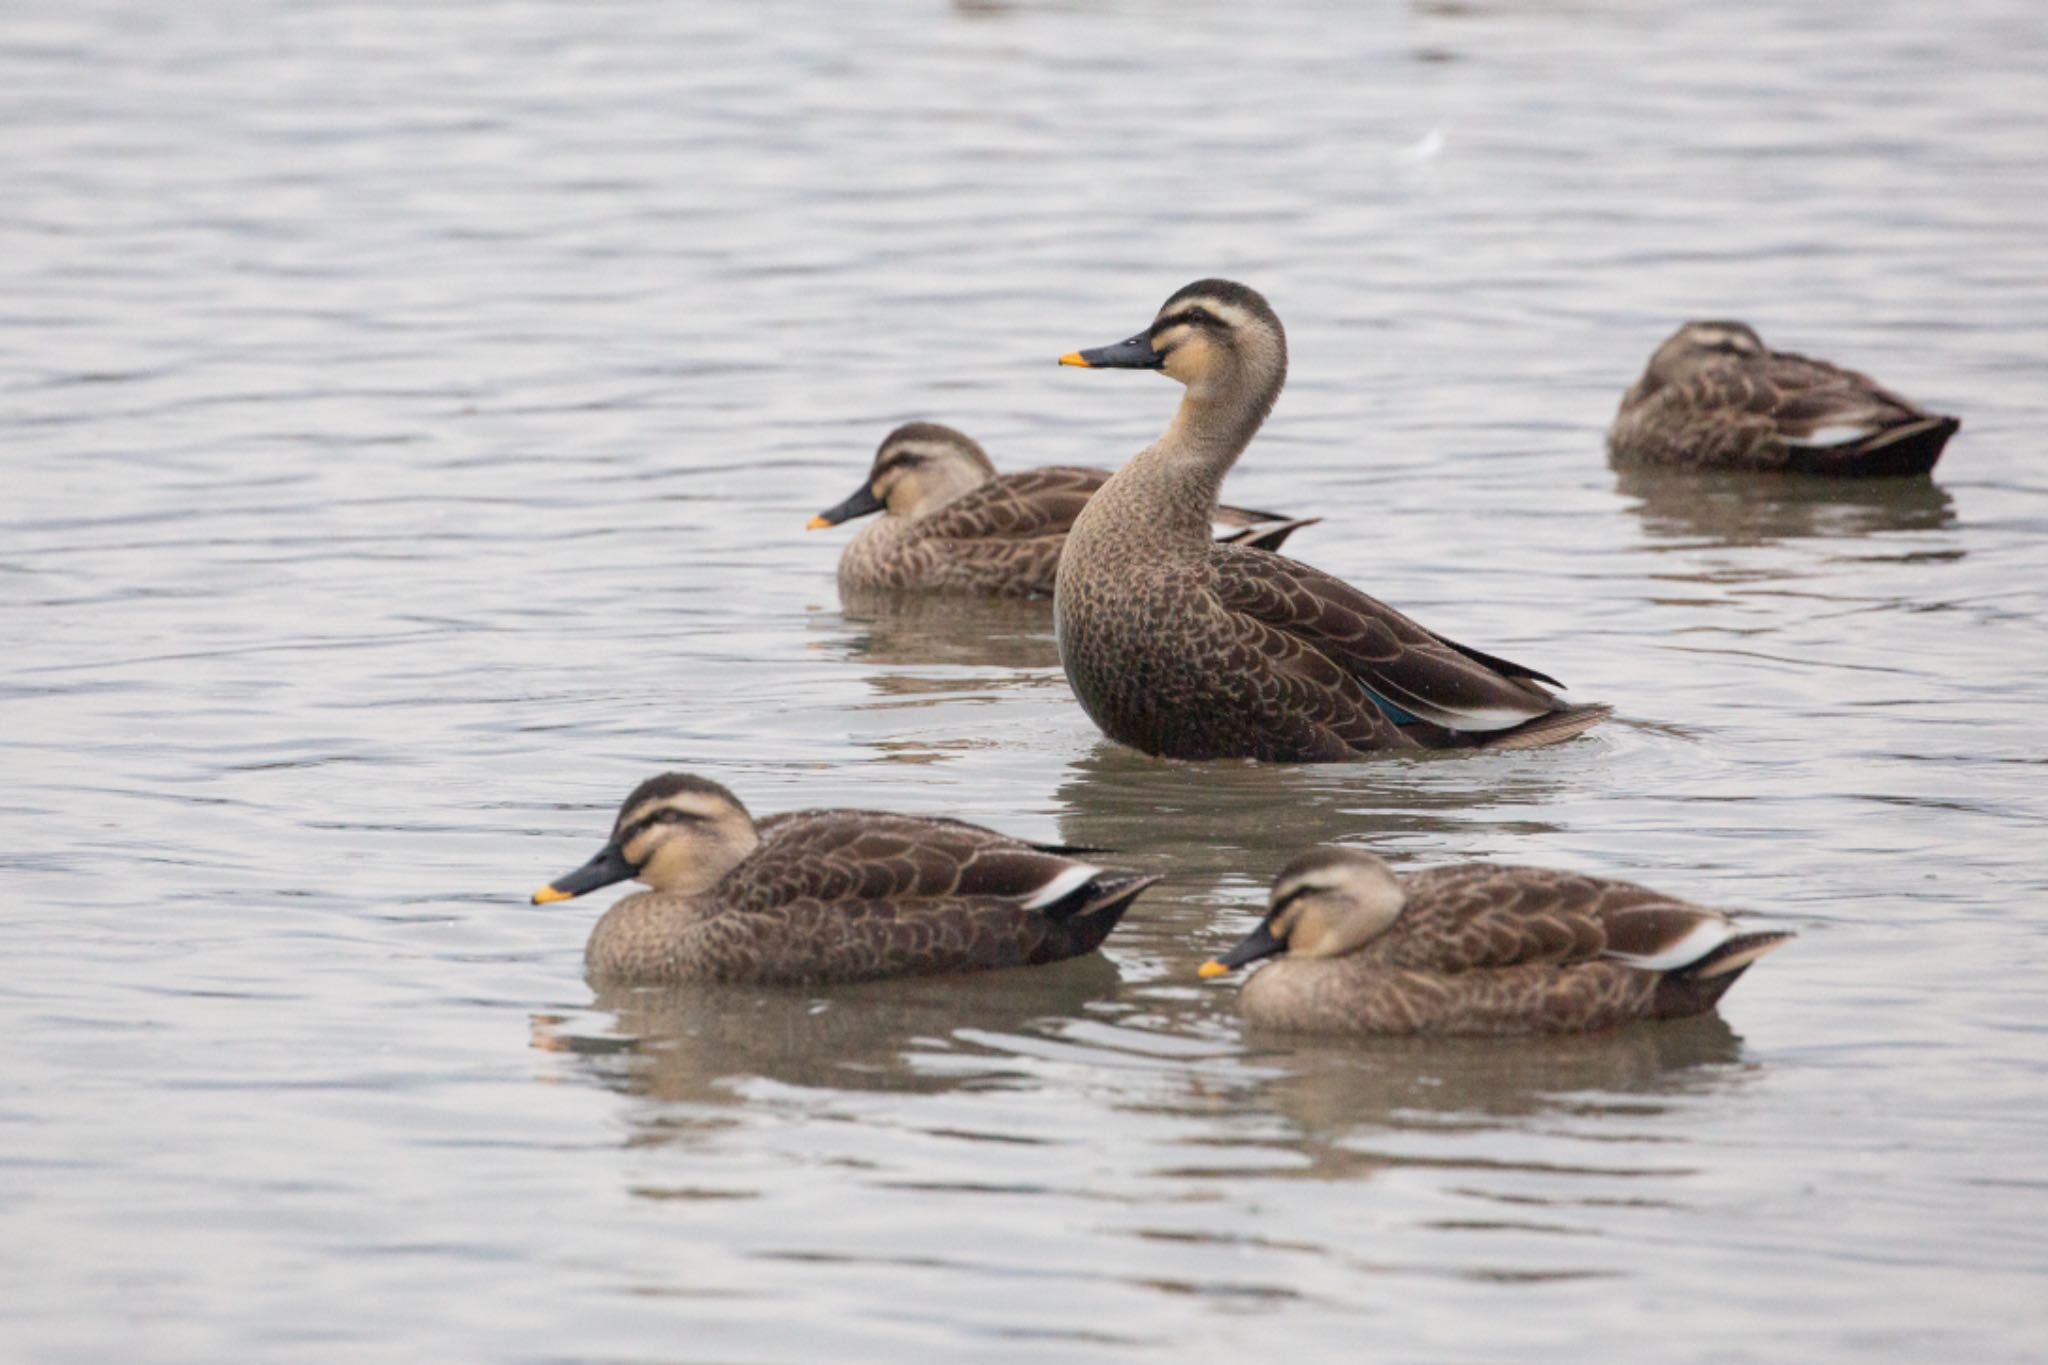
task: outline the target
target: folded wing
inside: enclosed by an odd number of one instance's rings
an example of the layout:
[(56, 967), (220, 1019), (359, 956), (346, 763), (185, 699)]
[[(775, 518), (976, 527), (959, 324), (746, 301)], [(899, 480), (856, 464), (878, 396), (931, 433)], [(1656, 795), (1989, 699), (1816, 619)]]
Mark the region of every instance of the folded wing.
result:
[(1382, 707), (1450, 730), (1472, 732), (1503, 730), (1561, 709), (1561, 703), (1538, 683), (1551, 681), (1533, 670), (1449, 641), (1329, 574), (1272, 553), (1236, 545), (1218, 545), (1211, 558), (1216, 589), (1226, 607), (1277, 631), (1298, 649), (1277, 665), (1313, 676), (1319, 662), (1357, 681)]
[(1390, 964), (1451, 972), (1540, 964), (1567, 965), (1603, 959), (1651, 971), (1677, 971), (1706, 959), (1737, 935), (1734, 923), (1725, 916), (1637, 885), (1539, 868), (1470, 864), (1420, 873), (1406, 879), (1410, 897), (1388, 949)]
[(791, 813), (761, 824), (762, 845), (721, 883), (721, 897), (736, 910), (761, 910), (802, 900), (862, 902), (964, 899), (1000, 901), (1056, 919), (1086, 912), (1106, 894), (1126, 889), (1130, 875), (962, 822), (855, 810), (820, 810)]

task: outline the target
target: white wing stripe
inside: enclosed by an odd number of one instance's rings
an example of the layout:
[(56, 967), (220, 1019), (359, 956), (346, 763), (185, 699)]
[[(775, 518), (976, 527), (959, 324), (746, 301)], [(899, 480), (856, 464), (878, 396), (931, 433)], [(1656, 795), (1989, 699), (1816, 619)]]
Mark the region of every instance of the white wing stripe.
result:
[(1024, 909), (1036, 910), (1054, 904), (1082, 887), (1102, 873), (1102, 869), (1084, 864), (1074, 864), (1053, 877), (1022, 903)]
[(1792, 439), (1789, 443), (1794, 445), (1819, 447), (1837, 445), (1864, 438), (1875, 433), (1878, 428), (1874, 425), (1833, 425), (1816, 428), (1805, 436)]
[(1697, 962), (1732, 937), (1735, 931), (1731, 923), (1715, 919), (1703, 919), (1669, 947), (1660, 952), (1651, 954), (1606, 953), (1607, 958), (1646, 970), (1671, 971)]

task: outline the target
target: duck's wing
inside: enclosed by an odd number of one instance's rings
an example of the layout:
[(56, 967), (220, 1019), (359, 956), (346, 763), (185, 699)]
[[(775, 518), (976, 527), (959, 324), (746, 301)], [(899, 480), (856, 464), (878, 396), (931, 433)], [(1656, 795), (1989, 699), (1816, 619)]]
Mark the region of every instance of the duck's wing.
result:
[(1754, 359), (1705, 367), (1674, 386), (1672, 396), (1681, 406), (1722, 421), (1732, 421), (1791, 440), (1826, 445), (1928, 417), (1927, 412), (1860, 373), (1820, 360), (1789, 352), (1774, 352)]
[(1091, 495), (1109, 479), (1108, 471), (1079, 467), (1049, 466), (996, 476), (916, 521), (917, 536), (950, 541), (1014, 541), (1066, 534)]
[(790, 813), (761, 823), (762, 844), (718, 885), (719, 899), (737, 910), (767, 909), (803, 900), (830, 902), (957, 900), (997, 902), (1057, 919), (1088, 913), (1119, 894), (1127, 901), (1134, 875), (963, 822), (858, 810), (830, 809)]
[(1538, 683), (1554, 681), (1534, 670), (1449, 641), (1331, 575), (1273, 553), (1238, 545), (1217, 545), (1212, 552), (1213, 585), (1226, 608), (1265, 625), (1284, 638), (1269, 666), (1313, 680), (1333, 666), (1358, 682), (1399, 723), (1404, 715), (1454, 731), (1483, 732), (1507, 729), (1561, 709), (1559, 702)]
[(1794, 353), (1772, 353), (1761, 366), (1764, 375), (1754, 383), (1756, 414), (1769, 421), (1788, 451), (1788, 467), (1805, 473), (1924, 474), (1936, 463), (1946, 442), (1961, 425), (1955, 418), (1933, 413), (1860, 373)]
[[(994, 477), (918, 521), (918, 536), (951, 541), (1011, 541), (1066, 534), (1088, 499), (1112, 476), (1110, 471), (1089, 467), (1047, 466)], [(1227, 505), (1217, 507), (1214, 521), (1234, 529), (1222, 538), (1275, 550), (1295, 531), (1318, 522), (1320, 518), (1293, 518), (1285, 514)]]
[(1735, 925), (1727, 916), (1635, 884), (1534, 867), (1466, 864), (1414, 874), (1404, 880), (1409, 899), (1381, 949), (1390, 965), (1449, 973), (1535, 964), (1565, 965), (1602, 959), (1647, 970), (1674, 971), (1704, 962), (1737, 937)]
[(1827, 445), (1853, 434), (1862, 434), (1919, 420), (1931, 414), (1861, 373), (1792, 352), (1773, 352), (1759, 365), (1748, 368), (1749, 410), (1768, 414), (1785, 436)]

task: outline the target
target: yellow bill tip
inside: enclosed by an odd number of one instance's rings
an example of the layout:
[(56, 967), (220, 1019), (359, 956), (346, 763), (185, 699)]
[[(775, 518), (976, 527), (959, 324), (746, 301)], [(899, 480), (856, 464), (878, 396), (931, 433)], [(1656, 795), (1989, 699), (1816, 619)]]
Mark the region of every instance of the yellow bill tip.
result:
[(1091, 367), (1088, 362), (1079, 351), (1065, 353), (1059, 359), (1059, 364), (1069, 366), (1087, 368)]
[(824, 529), (836, 524), (820, 513), (811, 517), (806, 524), (806, 530)]
[(541, 887), (532, 894), (531, 903), (537, 905), (557, 902), (574, 898), (570, 893), (559, 890), (551, 884)]
[(1204, 979), (1208, 979), (1228, 974), (1231, 969), (1220, 961), (1211, 960), (1202, 964), (1198, 970), (1198, 975)]

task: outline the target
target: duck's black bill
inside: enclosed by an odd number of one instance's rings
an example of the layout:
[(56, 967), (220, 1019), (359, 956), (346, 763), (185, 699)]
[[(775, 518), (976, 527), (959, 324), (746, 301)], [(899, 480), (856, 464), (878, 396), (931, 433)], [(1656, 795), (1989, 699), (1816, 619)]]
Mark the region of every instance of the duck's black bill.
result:
[(1263, 922), (1236, 946), (1204, 966), (1203, 975), (1218, 975), (1221, 971), (1239, 968), (1261, 959), (1284, 951), (1286, 944), (1272, 935), (1268, 922)]
[(616, 844), (609, 843), (582, 866), (533, 893), (532, 904), (543, 904), (569, 899), (633, 877), (637, 871)]
[(885, 505), (875, 497), (869, 484), (863, 483), (856, 491), (840, 503), (812, 517), (806, 529), (817, 529), (842, 523), (848, 520), (882, 511)]
[(1124, 368), (1157, 369), (1164, 363), (1164, 354), (1153, 349), (1149, 331), (1112, 345), (1069, 353), (1060, 359), (1061, 364), (1092, 368)]

